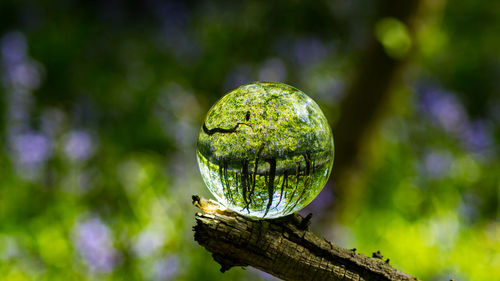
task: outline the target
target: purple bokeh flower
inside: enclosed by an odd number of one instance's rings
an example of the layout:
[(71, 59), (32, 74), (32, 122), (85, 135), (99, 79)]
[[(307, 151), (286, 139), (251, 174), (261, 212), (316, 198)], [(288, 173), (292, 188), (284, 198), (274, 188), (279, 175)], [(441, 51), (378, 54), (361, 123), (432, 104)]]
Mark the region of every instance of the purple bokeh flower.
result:
[(20, 62), (25, 58), (26, 54), (26, 39), (24, 35), (19, 32), (14, 31), (8, 33), (3, 36), (0, 43), (2, 58), (4, 62), (8, 65)]
[(245, 64), (241, 64), (236, 67), (229, 72), (225, 79), (224, 86), (226, 92), (234, 89), (240, 86), (251, 82), (255, 80), (255, 76), (250, 66)]
[(84, 161), (88, 159), (93, 154), (95, 147), (92, 137), (88, 132), (81, 130), (76, 130), (78, 131), (73, 131), (68, 134), (65, 141), (64, 150), (67, 156), (71, 159), (77, 161)]
[(154, 263), (152, 273), (153, 273), (152, 280), (172, 280), (178, 276), (180, 267), (179, 263), (179, 259), (177, 256), (171, 255), (158, 260)]
[(293, 54), (295, 59), (298, 64), (303, 65), (311, 65), (316, 63), (320, 61), (325, 58), (328, 53), (328, 51), (324, 43), (319, 39), (314, 37), (312, 38), (306, 38), (297, 40), (293, 45)]
[(42, 134), (32, 131), (12, 136), (11, 139), (11, 144), (13, 151), (12, 157), (14, 161), (18, 163), (22, 166), (30, 166), (39, 165), (47, 160), (51, 156), (52, 148), (51, 150), (52, 145), (50, 139), (46, 136)]
[(471, 121), (460, 101), (451, 93), (439, 89), (431, 88), (421, 90), (419, 103), (420, 111), (430, 117), (431, 121), (433, 121), (446, 132), (460, 138), (465, 148), (474, 153), (483, 156), (494, 147), (494, 142), (491, 130), (487, 122), (480, 120), (475, 120)]
[(93, 218), (84, 221), (76, 225), (75, 245), (78, 251), (83, 258), (85, 263), (91, 271), (98, 272), (111, 272), (118, 263), (118, 259), (119, 257), (117, 252), (113, 246), (112, 239), (108, 226), (103, 223), (99, 218)]
[(151, 230), (147, 230), (140, 233), (136, 240), (134, 244), (134, 249), (139, 257), (146, 257), (152, 254), (158, 249), (164, 245), (165, 240), (165, 236), (164, 232), (160, 229), (153, 229)]
[(3, 77), (5, 85), (10, 88), (24, 88), (30, 90), (34, 90), (40, 86), (42, 69), (41, 65), (27, 57), (26, 49), (27, 49), (26, 39), (22, 33), (16, 32), (11, 32), (2, 37), (0, 44), (2, 61), (4, 62), (3, 69), (4, 76)]
[(40, 86), (41, 80), (41, 68), (42, 68), (39, 64), (31, 60), (27, 60), (13, 65), (9, 68), (9, 80), (11, 84), (15, 87), (23, 87), (30, 90), (35, 90)]
[(444, 129), (448, 132), (455, 133), (459, 132), (466, 125), (468, 118), (464, 108), (463, 107), (456, 97), (449, 93), (438, 89), (430, 89), (421, 93), (420, 98), (420, 108), (423, 113), (429, 115), (433, 121), (434, 120)]
[(453, 158), (449, 152), (445, 151), (430, 151), (424, 155), (422, 166), (424, 171), (429, 177), (436, 178), (441, 178), (446, 175), (446, 174), (450, 168)]
[(487, 123), (483, 121), (478, 121), (470, 122), (461, 133), (465, 146), (470, 150), (474, 152), (481, 153), (486, 151), (493, 147), (494, 142), (492, 136), (491, 131)]

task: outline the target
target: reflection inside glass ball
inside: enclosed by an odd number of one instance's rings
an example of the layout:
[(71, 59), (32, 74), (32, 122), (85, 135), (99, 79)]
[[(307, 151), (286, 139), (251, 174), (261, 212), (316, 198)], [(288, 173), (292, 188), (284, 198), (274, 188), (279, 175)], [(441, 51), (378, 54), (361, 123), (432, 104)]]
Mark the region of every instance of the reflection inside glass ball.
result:
[(274, 82), (256, 82), (238, 88), (227, 94), (210, 109), (200, 131), (197, 146), (197, 157), (202, 177), (211, 192), (222, 205), (241, 214), (253, 217), (275, 218), (288, 215), (301, 209), (312, 201), (322, 189), (328, 179), (333, 164), (334, 148), (332, 132), (324, 115), (315, 102), (301, 91), (285, 84)]

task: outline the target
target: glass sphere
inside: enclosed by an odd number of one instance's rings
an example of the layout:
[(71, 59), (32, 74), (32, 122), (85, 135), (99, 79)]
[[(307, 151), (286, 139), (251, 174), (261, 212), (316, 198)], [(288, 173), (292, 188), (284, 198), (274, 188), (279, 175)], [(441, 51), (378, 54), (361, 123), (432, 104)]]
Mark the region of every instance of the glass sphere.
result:
[(197, 146), (197, 158), (201, 174), (208, 188), (220, 203), (226, 207), (243, 215), (262, 218), (273, 218), (285, 216), (301, 209), (311, 202), (323, 188), (331, 172), (334, 156), (334, 146), (332, 132), (324, 115), (316, 103), (301, 91), (286, 84), (275, 82), (256, 82), (235, 89), (220, 99), (208, 112), (199, 134)]

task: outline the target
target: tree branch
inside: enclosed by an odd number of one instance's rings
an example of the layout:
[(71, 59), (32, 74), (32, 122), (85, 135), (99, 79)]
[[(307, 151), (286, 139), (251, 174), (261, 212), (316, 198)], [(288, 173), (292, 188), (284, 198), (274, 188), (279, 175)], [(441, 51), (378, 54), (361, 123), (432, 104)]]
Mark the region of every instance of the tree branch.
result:
[(308, 230), (310, 215), (304, 218), (297, 213), (283, 218), (260, 220), (249, 218), (230, 210), (225, 209), (214, 201), (205, 199), (195, 195), (192, 203), (204, 212), (196, 214), (196, 224), (193, 229), (195, 233), (194, 237), (197, 242), (211, 252), (214, 259), (222, 266), (220, 271), (224, 272), (234, 266), (252, 266), (280, 278), (287, 280), (405, 280), (419, 281), (418, 279), (395, 269), (389, 265), (388, 260), (384, 261), (380, 252), (374, 253), (371, 258), (355, 252), (355, 249), (347, 250), (317, 236)]

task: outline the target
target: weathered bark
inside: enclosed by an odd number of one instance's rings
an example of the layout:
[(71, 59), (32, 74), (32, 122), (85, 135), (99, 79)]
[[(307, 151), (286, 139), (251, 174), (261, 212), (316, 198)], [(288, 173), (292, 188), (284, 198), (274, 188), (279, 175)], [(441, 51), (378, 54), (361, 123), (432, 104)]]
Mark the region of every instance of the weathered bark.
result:
[(216, 202), (193, 196), (193, 204), (201, 209), (205, 213), (197, 213), (194, 238), (201, 245), (211, 252), (214, 259), (222, 266), (220, 271), (224, 272), (234, 266), (252, 266), (285, 280), (419, 280), (395, 269), (382, 259), (380, 252), (374, 253), (372, 257), (367, 257), (352, 250), (344, 249), (316, 235), (308, 230), (310, 215), (303, 219), (298, 213), (279, 219), (258, 220), (245, 217), (233, 211), (224, 209)]

